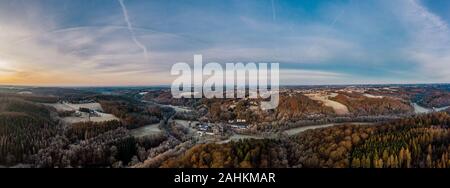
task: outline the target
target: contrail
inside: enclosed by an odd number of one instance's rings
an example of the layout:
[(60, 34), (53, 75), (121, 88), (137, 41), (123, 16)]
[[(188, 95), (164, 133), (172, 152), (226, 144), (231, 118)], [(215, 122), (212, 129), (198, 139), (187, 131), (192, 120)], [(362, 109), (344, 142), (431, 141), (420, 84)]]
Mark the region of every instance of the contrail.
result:
[(64, 4), (63, 9), (65, 12), (67, 10), (68, 2), (68, 0), (66, 0)]
[(129, 19), (128, 13), (124, 3), (123, 0), (118, 0), (121, 6), (124, 18), (124, 19), (127, 24), (128, 29), (131, 35), (132, 40), (133, 40), (136, 45), (137, 46), (142, 49), (145, 58), (147, 61), (148, 57), (147, 48), (138, 40), (134, 32), (134, 30), (131, 23)]
[[(334, 17), (334, 19), (332, 21), (329, 25), (330, 27), (334, 27), (334, 26), (340, 18), (341, 17), (344, 15), (345, 11), (345, 9), (342, 9), (340, 13)], [(312, 45), (308, 48), (307, 53), (310, 53), (314, 46)], [(353, 4), (353, 0), (350, 0), (349, 3), (349, 4)]]
[(330, 25), (330, 26), (334, 26), (338, 20), (339, 18), (340, 20), (340, 17), (344, 14), (345, 10), (343, 9), (340, 13), (340, 14), (336, 16)]
[[(334, 18), (330, 25), (331, 26), (333, 27), (336, 23), (338, 20), (339, 19), (342, 17), (345, 12), (345, 9), (342, 9), (340, 13)], [(353, 4), (353, 0), (350, 0), (349, 3), (350, 5)]]
[(274, 0), (271, 0), (272, 10), (272, 15), (273, 21), (276, 21), (276, 12), (274, 4)]

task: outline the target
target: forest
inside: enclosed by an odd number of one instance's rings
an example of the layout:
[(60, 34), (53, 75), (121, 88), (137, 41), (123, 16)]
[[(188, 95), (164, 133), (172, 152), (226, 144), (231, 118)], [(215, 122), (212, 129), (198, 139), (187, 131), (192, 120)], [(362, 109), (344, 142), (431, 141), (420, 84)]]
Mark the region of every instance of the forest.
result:
[(449, 156), (450, 148), (450, 135), (449, 131), (450, 119), (446, 113), (432, 115), (430, 117), (405, 120), (394, 124), (391, 126), (384, 126), (379, 129), (376, 134), (370, 137), (362, 144), (354, 148), (350, 155), (352, 167), (374, 168), (447, 168), (450, 164)]
[(46, 107), (27, 101), (18, 98), (0, 97), (0, 164), (12, 165), (18, 162), (30, 160), (31, 155), (35, 154), (41, 149), (47, 147), (49, 143), (49, 139), (56, 135), (59, 129), (56, 122), (51, 119), (50, 111)]
[(450, 150), (449, 137), (450, 114), (444, 113), (435, 113), (427, 115), (417, 116), (377, 125), (343, 125), (307, 131), (295, 136), (282, 138), (278, 140), (248, 140), (223, 144), (205, 144), (194, 147), (186, 152), (181, 156), (173, 157), (163, 163), (160, 167), (215, 168), (229, 168), (277, 168), (281, 167), (300, 168), (446, 168), (450, 166), (449, 154)]
[(438, 108), (443, 107), (450, 106), (450, 95), (448, 92), (444, 92), (436, 91), (424, 96), (420, 102), (420, 104), (430, 108), (434, 107)]
[(319, 117), (323, 117), (331, 115), (334, 115), (334, 111), (332, 108), (324, 106), (317, 101), (315, 101), (304, 95), (297, 94), (297, 95), (288, 96), (282, 95), (280, 99), (280, 103), (277, 109), (276, 114), (276, 119), (280, 120), (281, 119), (288, 119), (293, 121), (307, 118), (313, 116)]
[(123, 122), (119, 121), (113, 121), (96, 123), (92, 122), (81, 122), (70, 125), (66, 125), (58, 120), (56, 110), (50, 107), (36, 103), (34, 97), (20, 98), (0, 96), (0, 166), (14, 166), (20, 164), (30, 167), (50, 168), (59, 167), (126, 167), (134, 158), (139, 155), (140, 151), (159, 146), (163, 142), (167, 140), (167, 135), (163, 134), (152, 137), (136, 138), (130, 135), (128, 130)]
[(331, 99), (347, 106), (349, 110), (352, 114), (357, 116), (364, 115), (393, 115), (400, 114), (398, 115), (412, 113), (413, 109), (408, 102), (394, 99), (389, 97), (377, 98), (373, 98), (365, 97), (358, 94), (344, 93), (340, 92), (336, 97), (332, 97)]
[(200, 103), (200, 99), (186, 98), (173, 98), (171, 93), (170, 90), (156, 90), (154, 91), (150, 91), (142, 97), (143, 100), (150, 101), (160, 104), (170, 105), (179, 106), (187, 106), (191, 107), (198, 106)]
[(122, 123), (130, 129), (139, 127), (160, 122), (160, 120), (171, 115), (173, 113), (173, 109), (163, 108), (156, 106), (149, 106), (143, 103), (132, 98), (121, 96), (109, 96), (100, 95), (92, 98), (99, 102), (106, 113), (110, 113), (121, 119)]
[[(59, 120), (66, 114), (58, 113), (54, 108), (43, 104), (63, 100), (59, 97), (34, 95), (9, 94), (0, 94), (0, 165), (9, 167), (19, 165), (44, 168), (78, 168), (89, 167), (112, 168), (142, 167), (183, 168), (445, 168), (450, 167), (449, 153), (450, 147), (449, 139), (450, 111), (427, 114), (405, 116), (389, 119), (391, 113), (410, 114), (412, 108), (404, 101), (387, 97), (383, 98), (368, 98), (358, 94), (340, 93), (332, 99), (347, 105), (354, 116), (335, 116), (333, 110), (302, 94), (282, 95), (279, 108), (271, 111), (263, 111), (255, 108), (258, 104), (258, 100), (239, 100), (201, 99), (192, 104), (193, 112), (176, 112), (172, 108), (141, 100), (130, 95), (85, 95), (73, 93), (64, 96), (76, 100), (100, 102), (104, 112), (113, 114), (121, 120), (101, 122), (83, 122), (66, 124)], [(190, 129), (182, 125), (175, 123), (174, 119), (195, 120), (200, 117), (206, 117), (206, 121), (224, 121), (236, 119), (245, 119), (256, 126), (249, 128), (247, 132), (271, 131), (279, 135), (272, 139), (250, 139), (221, 143), (213, 141), (199, 142), (200, 138), (193, 137)], [(309, 130), (296, 135), (288, 136), (282, 131), (289, 128), (320, 123), (353, 121), (357, 118), (362, 121), (369, 120), (379, 123), (367, 125), (346, 124), (325, 128)], [(160, 132), (142, 137), (132, 136), (129, 130), (139, 127), (159, 123)], [(166, 94), (154, 94), (161, 100), (167, 98)], [(371, 115), (384, 119), (378, 122)]]
[(312, 118), (323, 118), (327, 116), (333, 116), (334, 112), (332, 108), (323, 106), (322, 104), (309, 98), (304, 95), (298, 94), (293, 96), (281, 95), (280, 103), (276, 110), (268, 111), (264, 111), (259, 108), (259, 104), (260, 100), (256, 99), (250, 100), (217, 99), (201, 99), (198, 104), (197, 110), (201, 116), (203, 113), (210, 121), (217, 122), (222, 122), (237, 119), (244, 119), (248, 122), (253, 122), (260, 123), (264, 122), (285, 121), (285, 120), (294, 121)]
[(271, 167), (282, 168), (288, 167), (287, 154), (285, 147), (280, 147), (281, 142), (270, 140), (245, 140), (243, 141), (233, 142), (221, 145), (219, 144), (203, 144), (195, 146), (187, 151), (183, 156), (178, 159), (170, 159), (164, 162), (160, 167), (167, 168), (267, 168)]

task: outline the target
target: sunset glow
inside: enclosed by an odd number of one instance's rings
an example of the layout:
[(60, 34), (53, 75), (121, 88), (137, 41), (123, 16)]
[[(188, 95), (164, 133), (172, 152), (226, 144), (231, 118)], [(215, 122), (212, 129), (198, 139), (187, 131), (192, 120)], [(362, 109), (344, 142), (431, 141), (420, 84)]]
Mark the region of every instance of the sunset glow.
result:
[(206, 62), (231, 63), (244, 62), (280, 62), (280, 69), (290, 73), (281, 76), (281, 84), (420, 83), (441, 83), (450, 81), (450, 35), (448, 10), (441, 7), (450, 7), (449, 1), (412, 0), (326, 1), (265, 1), (259, 0), (219, 2), (200, 1), (169, 3), (162, 1), (125, 0), (100, 2), (87, 0), (67, 1), (59, 3), (49, 0), (25, 2), (21, 0), (6, 0), (0, 2), (0, 84), (49, 85), (169, 85), (173, 79), (170, 75), (170, 67), (177, 62), (186, 62), (192, 64), (194, 54), (203, 54)]

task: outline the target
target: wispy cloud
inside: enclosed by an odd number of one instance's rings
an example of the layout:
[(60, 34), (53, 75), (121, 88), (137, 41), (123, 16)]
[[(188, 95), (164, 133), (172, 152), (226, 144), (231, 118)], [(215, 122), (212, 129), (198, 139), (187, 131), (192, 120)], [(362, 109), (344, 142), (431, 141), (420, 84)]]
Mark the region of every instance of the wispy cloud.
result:
[[(18, 0), (0, 3), (0, 60), (14, 65), (13, 69), (3, 67), (0, 72), (16, 75), (14, 82), (34, 82), (38, 80), (42, 84), (114, 85), (127, 84), (137, 85), (170, 83), (172, 77), (168, 76), (171, 65), (177, 62), (192, 62), (193, 54), (203, 54), (205, 62), (215, 61), (219, 63), (240, 62), (279, 62), (281, 69), (286, 70), (281, 76), (281, 80), (286, 83), (318, 84), (368, 82), (372, 83), (438, 82), (450, 82), (450, 35), (448, 23), (441, 16), (419, 1), (408, 0), (328, 1), (269, 1), (251, 0), (228, 3), (204, 1), (191, 4), (183, 2), (172, 4), (161, 1), (130, 1), (120, 0), (111, 2), (81, 1), (69, 1), (60, 5), (51, 5), (46, 0), (34, 1), (27, 3)], [(151, 43), (151, 54), (148, 48)]]
[(16, 70), (4, 68), (0, 68), (0, 73), (11, 73), (18, 72)]
[(448, 24), (441, 18), (422, 5), (420, 1), (414, 0), (406, 0), (402, 17), (410, 27), (410, 32), (412, 39), (408, 47), (405, 48), (405, 52), (406, 56), (411, 58), (411, 60), (417, 62), (421, 66), (424, 71), (423, 74), (427, 74), (430, 78), (446, 82), (450, 82), (450, 32)]
[(275, 2), (274, 1), (276, 0), (271, 0), (272, 15), (272, 20), (275, 21), (276, 21), (276, 15)]
[(347, 82), (349, 77), (352, 77), (350, 76), (345, 74), (326, 71), (316, 70), (293, 69), (283, 69), (281, 70), (280, 71), (280, 77), (280, 81), (282, 84), (291, 85), (295, 85), (299, 84), (303, 85), (324, 84), (341, 84)]
[(129, 18), (127, 9), (124, 3), (124, 0), (118, 0), (121, 6), (124, 18), (124, 19), (127, 24), (128, 29), (131, 35), (132, 40), (133, 40), (136, 45), (137, 46), (142, 49), (145, 59), (148, 59), (148, 54), (147, 47), (139, 41), (135, 33), (133, 28), (132, 23), (131, 23)]

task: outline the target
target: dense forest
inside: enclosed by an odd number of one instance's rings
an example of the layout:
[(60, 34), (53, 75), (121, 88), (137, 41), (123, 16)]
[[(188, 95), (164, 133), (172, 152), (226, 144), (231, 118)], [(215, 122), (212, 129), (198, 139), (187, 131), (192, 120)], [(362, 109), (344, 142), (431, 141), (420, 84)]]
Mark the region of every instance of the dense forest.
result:
[(354, 148), (350, 155), (352, 167), (360, 167), (369, 168), (371, 167), (380, 168), (445, 168), (450, 167), (449, 153), (450, 151), (450, 133), (449, 131), (450, 119), (448, 115), (444, 114), (436, 114), (430, 117), (405, 120), (392, 125), (380, 127), (376, 134), (367, 139), (364, 143)]
[(47, 147), (39, 151), (34, 157), (32, 165), (40, 168), (69, 167), (124, 167), (131, 159), (134, 153), (136, 153), (136, 142), (134, 138), (128, 134), (127, 130), (123, 128), (119, 128), (111, 131), (105, 132), (95, 137), (87, 139), (78, 140), (75, 142), (71, 141), (65, 137), (60, 135), (53, 138), (51, 144)]
[(409, 105), (409, 102), (404, 101), (388, 97), (378, 98), (371, 98), (363, 96), (359, 94), (345, 93), (339, 93), (336, 97), (332, 97), (331, 99), (347, 106), (350, 112), (354, 115), (386, 115), (407, 114), (413, 112), (413, 108)]
[(51, 96), (37, 95), (24, 95), (9, 93), (0, 93), (0, 97), (3, 98), (10, 98), (21, 99), (27, 101), (39, 103), (56, 103), (61, 98)]
[[(248, 122), (265, 122), (282, 121), (286, 120), (293, 121), (311, 118), (322, 118), (326, 116), (334, 115), (334, 112), (332, 108), (323, 106), (322, 104), (316, 101), (312, 100), (306, 96), (299, 94), (291, 96), (282, 95), (280, 99), (280, 103), (276, 110), (268, 111), (264, 111), (259, 108), (260, 100), (256, 99), (250, 100), (215, 99), (202, 99), (200, 102), (207, 112), (205, 114), (208, 119), (214, 122), (218, 122), (239, 119), (244, 119)], [(200, 115), (203, 109), (199, 109)]]
[(56, 122), (52, 121), (50, 111), (45, 107), (31, 102), (16, 98), (2, 97), (0, 99), (0, 164), (11, 165), (23, 161), (30, 160), (30, 156), (36, 153), (41, 149), (46, 147), (49, 143), (49, 139), (57, 134), (59, 128)]
[(192, 107), (197, 106), (201, 103), (200, 99), (184, 98), (173, 98), (172, 94), (171, 94), (170, 90), (157, 90), (155, 91), (150, 91), (145, 95), (142, 98), (143, 100), (150, 101), (160, 104), (170, 105), (179, 106), (187, 106)]
[[(335, 116), (333, 109), (326, 107), (302, 94), (282, 95), (279, 107), (271, 111), (263, 111), (257, 108), (259, 100), (205, 99), (191, 101), (182, 99), (180, 104), (191, 104), (194, 112), (177, 112), (173, 109), (128, 96), (106, 95), (85, 95), (74, 93), (64, 96), (76, 100), (99, 102), (105, 112), (116, 115), (120, 120), (101, 122), (83, 122), (71, 124), (63, 123), (58, 116), (64, 116), (51, 107), (40, 103), (52, 103), (63, 99), (59, 97), (9, 93), (0, 95), (0, 166), (13, 166), (21, 164), (33, 167), (112, 167), (116, 168), (133, 167), (218, 168), (354, 168), (445, 168), (450, 167), (449, 153), (450, 149), (450, 108), (445, 112), (411, 116), (393, 120), (388, 118), (390, 114), (403, 114), (412, 112), (411, 106), (405, 101), (388, 97), (380, 98), (369, 98), (359, 94), (341, 93), (332, 99), (348, 106), (351, 113), (356, 116)], [(238, 119), (245, 119), (253, 125), (248, 131), (258, 133), (263, 130), (269, 130), (278, 133), (276, 139), (250, 139), (225, 143), (213, 142), (198, 144), (198, 138), (193, 137), (189, 128), (176, 123), (173, 119), (195, 120), (200, 117), (206, 117), (207, 121), (224, 121)], [(384, 122), (370, 125), (345, 124), (326, 128), (310, 130), (291, 136), (283, 134), (284, 128), (339, 121), (352, 121), (356, 118), (369, 119), (375, 114), (379, 118), (386, 118)], [(132, 136), (129, 129), (160, 122), (161, 132), (141, 137)], [(149, 93), (147, 97), (154, 95), (162, 100), (167, 98), (166, 94), (160, 95)], [(52, 91), (43, 89), (43, 93)], [(173, 101), (168, 104), (179, 104)], [(427, 99), (425, 95), (421, 99)]]
[(105, 132), (106, 132), (117, 129), (123, 125), (118, 121), (114, 120), (115, 121), (109, 121), (100, 123), (92, 122), (85, 122), (75, 123), (70, 126), (66, 131), (65, 134), (68, 139), (73, 140), (83, 140), (95, 137)]
[(264, 124), (269, 123), (273, 128), (275, 123), (276, 127), (285, 126), (290, 123), (301, 121), (334, 122), (339, 122), (339, 119), (351, 119), (345, 121), (373, 121), (384, 120), (388, 118), (410, 115), (414, 112), (413, 107), (405, 100), (387, 97), (381, 98), (371, 98), (358, 94), (340, 94), (335, 97), (331, 97), (330, 99), (341, 103), (349, 108), (350, 114), (342, 115), (337, 115), (331, 107), (325, 106), (322, 102), (314, 100), (302, 94), (298, 94), (286, 95), (284, 94), (280, 96), (280, 103), (276, 109), (267, 111), (259, 109), (260, 100), (256, 99), (244, 100), (222, 99), (201, 99), (194, 108), (198, 112), (197, 115), (213, 122), (224, 122), (237, 119), (244, 119), (249, 123), (253, 123)]
[(450, 106), (450, 93), (446, 92), (436, 91), (437, 92), (432, 92), (429, 94), (424, 96), (420, 102), (420, 104), (429, 108), (435, 107), (438, 108), (443, 107)]
[(418, 116), (378, 125), (343, 125), (320, 129), (310, 130), (295, 136), (283, 138), (278, 140), (249, 140), (224, 144), (205, 144), (197, 146), (187, 151), (181, 156), (171, 158), (163, 163), (161, 167), (227, 167), (240, 168), (255, 167), (259, 168), (272, 167), (319, 168), (421, 168), (428, 167), (445, 168), (450, 166), (449, 154), (450, 150), (449, 137), (450, 114), (444, 113), (436, 113), (428, 115)]
[(203, 144), (195, 146), (189, 150), (181, 157), (177, 159), (169, 159), (162, 164), (162, 167), (167, 168), (261, 168), (276, 167), (280, 168), (284, 167), (288, 167), (287, 154), (285, 147), (280, 147), (283, 143), (278, 141), (268, 140), (243, 140), (245, 141), (234, 142), (223, 144)]
[(33, 102), (36, 99), (32, 97), (23, 98), (9, 97), (0, 97), (0, 166), (13, 166), (19, 164), (26, 165), (32, 167), (126, 167), (136, 156), (147, 157), (141, 152), (158, 146), (163, 142), (167, 140), (167, 135), (163, 134), (150, 137), (136, 138), (130, 135), (129, 131), (126, 129), (126, 125), (119, 121), (111, 121), (98, 123), (90, 122), (84, 122), (67, 125), (61, 123), (58, 119), (56, 110), (51, 107)]
[(280, 103), (277, 109), (277, 113), (276, 118), (277, 120), (286, 119), (293, 121), (310, 117), (324, 117), (327, 115), (333, 115), (334, 111), (332, 108), (324, 106), (319, 102), (313, 100), (306, 96), (301, 94), (289, 96), (282, 95), (280, 99)]
[(104, 111), (108, 113), (112, 114), (121, 119), (123, 124), (129, 128), (135, 128), (143, 126), (160, 122), (160, 120), (166, 118), (170, 116), (174, 113), (173, 109), (167, 108), (162, 108), (158, 106), (149, 106), (143, 103), (132, 98), (125, 97), (121, 96), (102, 96), (96, 96), (94, 99), (100, 103)]

